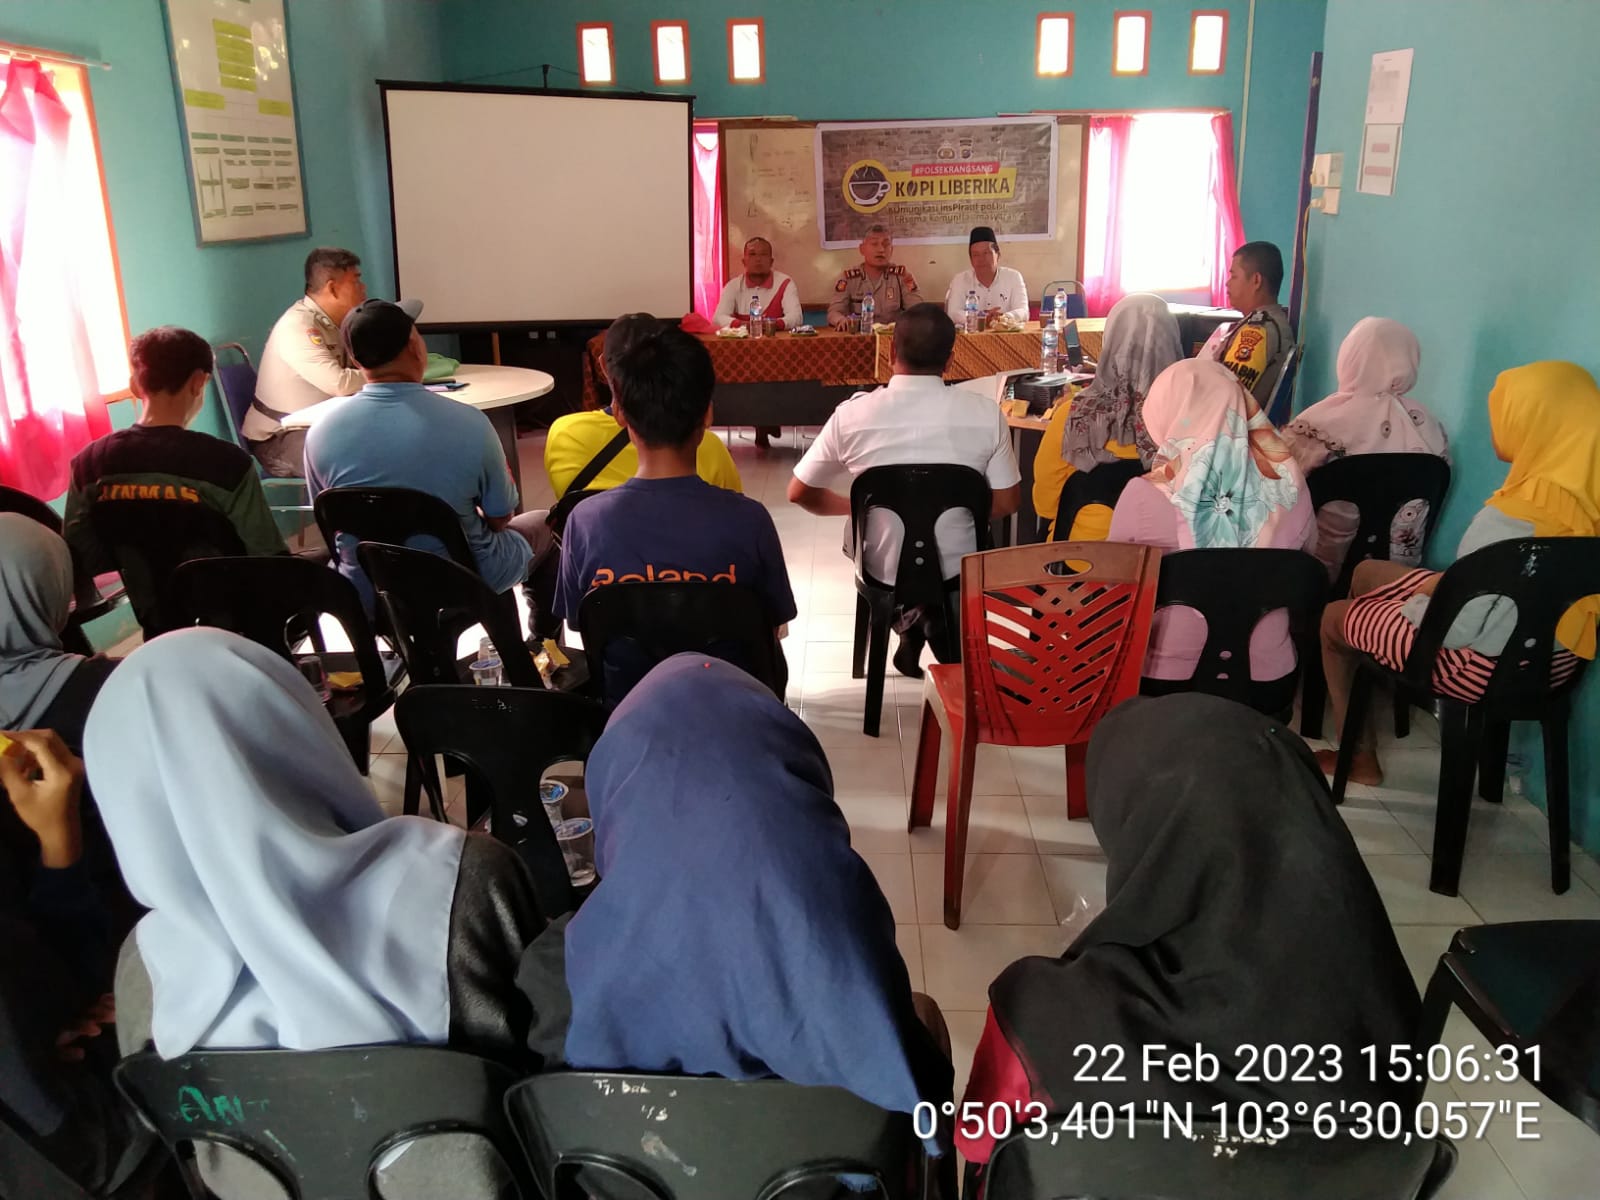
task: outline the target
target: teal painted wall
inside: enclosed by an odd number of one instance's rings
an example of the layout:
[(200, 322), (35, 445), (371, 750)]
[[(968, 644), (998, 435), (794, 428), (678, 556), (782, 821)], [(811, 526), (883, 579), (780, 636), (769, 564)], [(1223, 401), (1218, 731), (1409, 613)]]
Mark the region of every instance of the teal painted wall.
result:
[[(376, 77), (438, 79), (441, 6), (433, 0), (286, 0), (311, 230), (309, 237), (200, 249), (196, 241), (161, 0), (0, 0), (0, 40), (69, 52), (112, 63), (112, 70), (89, 72), (131, 331), (168, 323), (188, 326), (213, 342), (240, 341), (257, 354), (274, 320), (302, 289), (304, 254), (316, 244), (344, 244), (362, 255), (374, 295), (393, 291), (393, 271), (386, 171)], [(220, 415), (208, 409), (196, 426), (220, 433)], [(116, 424), (132, 422), (132, 404), (113, 405)]]
[[(1545, 357), (1573, 360), (1600, 376), (1600, 219), (1595, 215), (1600, 176), (1594, 117), (1600, 110), (1600, 75), (1593, 66), (1593, 48), (1600, 43), (1600, 5), (1590, 0), (1549, 0), (1512, 4), (1490, 0), (1396, 3), (1391, 0), (1328, 0), (1318, 149), (1345, 153), (1345, 187), (1338, 216), (1312, 218), (1303, 401), (1331, 391), (1338, 342), (1357, 320), (1370, 313), (1402, 320), (1416, 332), (1424, 351), (1416, 396), (1442, 420), (1452, 439), (1455, 470), (1451, 493), (1429, 555), (1432, 566), (1447, 564), (1467, 523), (1505, 475), (1489, 441), (1486, 396), (1498, 371)], [(1371, 54), (1407, 46), (1416, 51), (1394, 197), (1364, 196), (1354, 191)], [(1593, 735), (1600, 717), (1600, 687), (1588, 680), (1573, 722), (1574, 830), (1589, 850), (1600, 850), (1600, 761)], [(1537, 758), (1528, 728), (1519, 728), (1519, 747)]]
[[(1064, 5), (976, 4), (958, 0), (708, 0), (661, 4), (621, 0), (445, 0), (444, 65), (448, 79), (537, 86), (542, 62), (552, 63), (551, 86), (575, 87), (577, 21), (612, 22), (619, 87), (654, 91), (649, 21), (684, 18), (689, 23), (692, 79), (685, 91), (695, 94), (697, 114), (719, 117), (782, 115), (821, 120), (968, 117), (1039, 108), (1096, 109), (1214, 107), (1232, 109), (1238, 127), (1242, 106), (1248, 0), (1203, 5), (1183, 0), (1080, 0)], [(1258, 0), (1250, 112), (1240, 190), (1247, 235), (1291, 246), (1310, 54), (1321, 44), (1326, 0)], [(1077, 16), (1073, 76), (1041, 80), (1034, 72), (1036, 16), (1040, 10), (1072, 10)], [(1145, 77), (1112, 77), (1112, 18), (1118, 8), (1152, 11), (1151, 64)], [(1220, 76), (1188, 75), (1190, 15), (1197, 6), (1230, 11), (1226, 72)], [(763, 18), (768, 50), (764, 85), (728, 83), (726, 20), (741, 17)]]

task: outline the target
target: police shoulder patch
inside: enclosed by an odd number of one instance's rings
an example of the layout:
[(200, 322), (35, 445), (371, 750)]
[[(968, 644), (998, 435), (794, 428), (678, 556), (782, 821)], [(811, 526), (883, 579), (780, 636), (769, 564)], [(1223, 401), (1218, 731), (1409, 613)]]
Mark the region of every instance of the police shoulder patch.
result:
[(320, 347), (325, 345), (325, 340), (320, 329), (315, 327), (307, 328), (307, 333), (308, 339), (312, 345)]
[(918, 291), (917, 284), (913, 276), (908, 272), (903, 272), (903, 285), (905, 289), (912, 291)]
[(842, 276), (836, 281), (835, 291), (841, 293), (847, 291), (848, 279), (846, 276)]

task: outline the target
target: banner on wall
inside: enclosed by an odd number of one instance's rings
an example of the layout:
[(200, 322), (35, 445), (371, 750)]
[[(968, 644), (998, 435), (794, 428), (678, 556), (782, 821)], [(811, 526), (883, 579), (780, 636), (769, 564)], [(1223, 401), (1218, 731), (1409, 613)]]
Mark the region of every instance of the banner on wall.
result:
[(1054, 118), (1020, 117), (965, 120), (825, 123), (816, 126), (815, 147), (817, 210), (822, 247), (830, 250), (856, 246), (869, 226), (880, 223), (891, 228), (896, 241), (916, 244), (965, 243), (973, 226), (991, 225), (1003, 239), (1046, 240), (1055, 235), (1057, 126)]

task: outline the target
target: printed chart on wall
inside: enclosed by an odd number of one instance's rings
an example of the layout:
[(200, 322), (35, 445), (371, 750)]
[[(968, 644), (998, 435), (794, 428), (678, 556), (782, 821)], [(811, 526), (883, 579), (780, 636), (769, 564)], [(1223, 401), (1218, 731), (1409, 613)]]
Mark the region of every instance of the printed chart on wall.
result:
[(199, 241), (204, 244), (303, 235), (309, 230), (290, 69), (284, 0), (164, 0)]
[(824, 123), (815, 128), (817, 213), (823, 248), (836, 249), (855, 245), (869, 226), (878, 222), (891, 228), (897, 242), (924, 244), (966, 242), (973, 225), (990, 225), (1005, 239), (1044, 240), (1054, 237), (1057, 136), (1056, 119), (1024, 117), (978, 120)]

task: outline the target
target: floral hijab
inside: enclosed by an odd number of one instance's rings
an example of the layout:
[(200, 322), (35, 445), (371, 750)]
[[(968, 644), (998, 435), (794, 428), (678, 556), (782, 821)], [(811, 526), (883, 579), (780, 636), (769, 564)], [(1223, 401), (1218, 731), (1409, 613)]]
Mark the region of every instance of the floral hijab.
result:
[(1156, 379), (1144, 404), (1144, 421), (1157, 448), (1157, 465), (1146, 477), (1177, 509), (1179, 549), (1278, 546), (1286, 544), (1287, 524), (1306, 483), (1303, 472), (1247, 390), (1229, 370), (1216, 361), (1196, 357), (1172, 365)]
[(1136, 446), (1142, 462), (1148, 467), (1153, 461), (1156, 448), (1149, 436), (1140, 409), (1154, 379), (1168, 366), (1184, 358), (1179, 326), (1166, 301), (1149, 293), (1134, 293), (1117, 302), (1108, 315), (1095, 379), (1072, 400), (1063, 439), (1062, 456), (1077, 470), (1087, 470), (1117, 458), (1106, 448), (1109, 442)]

